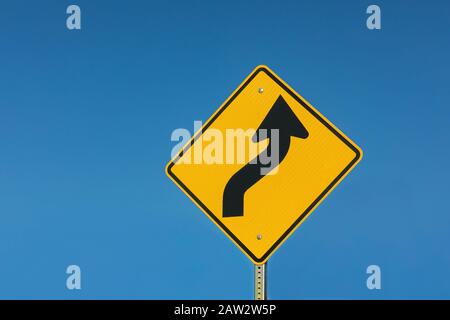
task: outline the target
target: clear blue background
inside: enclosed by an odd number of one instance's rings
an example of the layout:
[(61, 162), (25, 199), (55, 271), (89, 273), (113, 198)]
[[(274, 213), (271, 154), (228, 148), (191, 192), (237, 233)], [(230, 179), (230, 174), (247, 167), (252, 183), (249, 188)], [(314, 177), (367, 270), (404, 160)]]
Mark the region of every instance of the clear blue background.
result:
[[(82, 31), (69, 31), (65, 26), (68, 1), (15, 1), (3, 1), (0, 12), (0, 298), (223, 298), (252, 299), (252, 264), (165, 175), (164, 169), (174, 143), (169, 140), (173, 128), (192, 128), (193, 120), (206, 120), (257, 64), (267, 64), (364, 149), (364, 159), (284, 245), (273, 256), (269, 264), (269, 296), (274, 299), (345, 298), (450, 298), (450, 210), (448, 199), (450, 172), (450, 95), (449, 84), (450, 58), (449, 1), (376, 1), (382, 10), (382, 31), (370, 31), (366, 27), (368, 1), (100, 1), (76, 0), (82, 11)], [(65, 269), (70, 263), (82, 267), (82, 291), (67, 291)], [(374, 263), (382, 267), (382, 291), (366, 289), (366, 267)]]

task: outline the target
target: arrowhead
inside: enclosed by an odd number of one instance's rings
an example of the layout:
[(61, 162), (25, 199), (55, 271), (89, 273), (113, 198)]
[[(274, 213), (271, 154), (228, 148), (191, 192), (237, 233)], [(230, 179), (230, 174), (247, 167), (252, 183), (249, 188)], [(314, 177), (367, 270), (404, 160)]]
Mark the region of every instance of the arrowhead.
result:
[[(308, 132), (306, 129), (296, 116), (282, 96), (280, 95), (261, 124), (252, 138), (253, 142), (258, 142), (264, 140), (270, 136), (270, 129), (279, 129), (279, 136), (292, 136), (304, 139), (308, 137)], [(260, 137), (258, 133), (260, 129), (265, 129), (267, 133), (266, 137)]]

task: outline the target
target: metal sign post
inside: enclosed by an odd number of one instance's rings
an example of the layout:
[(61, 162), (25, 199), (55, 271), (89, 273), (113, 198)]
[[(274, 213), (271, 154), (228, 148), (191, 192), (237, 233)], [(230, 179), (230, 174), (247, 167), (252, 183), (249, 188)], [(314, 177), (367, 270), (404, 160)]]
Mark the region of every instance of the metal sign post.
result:
[(265, 264), (259, 265), (255, 265), (255, 275), (254, 284), (255, 300), (266, 300), (267, 298), (266, 278), (267, 278), (266, 272), (267, 262)]

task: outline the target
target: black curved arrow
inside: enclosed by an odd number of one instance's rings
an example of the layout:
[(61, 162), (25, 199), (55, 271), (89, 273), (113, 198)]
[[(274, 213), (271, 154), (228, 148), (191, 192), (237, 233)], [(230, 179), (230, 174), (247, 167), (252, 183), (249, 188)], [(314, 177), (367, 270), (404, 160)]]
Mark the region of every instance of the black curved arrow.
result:
[[(259, 127), (253, 139), (254, 142), (262, 141), (269, 137), (270, 130), (275, 129), (279, 129), (279, 157), (278, 166), (287, 154), (290, 146), (291, 136), (304, 139), (308, 137), (308, 132), (293, 112), (281, 95), (280, 95)], [(248, 189), (265, 176), (260, 170), (267, 167), (269, 165), (261, 163), (260, 158), (261, 154), (271, 154), (271, 149), (272, 141), (270, 141), (266, 149), (232, 176), (225, 187), (223, 195), (223, 217), (230, 217), (243, 216), (244, 204), (244, 194)], [(266, 138), (259, 135), (261, 129), (267, 130)]]

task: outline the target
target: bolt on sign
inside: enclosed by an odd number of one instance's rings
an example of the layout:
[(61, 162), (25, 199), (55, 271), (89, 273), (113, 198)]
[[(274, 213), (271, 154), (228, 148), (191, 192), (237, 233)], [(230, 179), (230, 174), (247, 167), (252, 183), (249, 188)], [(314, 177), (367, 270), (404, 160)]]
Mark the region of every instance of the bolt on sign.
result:
[(355, 166), (363, 158), (361, 149), (266, 66), (258, 66), (167, 165), (167, 174), (175, 183), (256, 265), (265, 263), (274, 252), (312, 212)]

